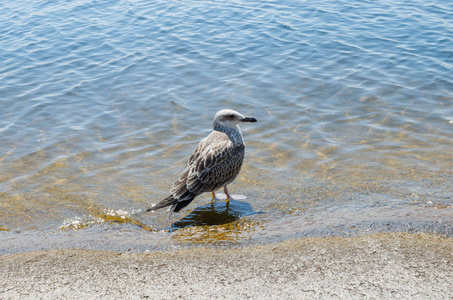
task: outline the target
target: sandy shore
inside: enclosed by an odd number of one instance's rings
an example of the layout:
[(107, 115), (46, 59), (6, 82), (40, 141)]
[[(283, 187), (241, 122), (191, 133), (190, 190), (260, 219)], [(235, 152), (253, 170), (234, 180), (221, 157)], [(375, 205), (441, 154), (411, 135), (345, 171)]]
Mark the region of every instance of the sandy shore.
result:
[(59, 250), (0, 256), (0, 299), (208, 299), (420, 299), (453, 299), (453, 240), (425, 234), (379, 234), (357, 238), (316, 238), (293, 240), (279, 244), (226, 250), (203, 249), (183, 250), (142, 254), (124, 254), (78, 250)]

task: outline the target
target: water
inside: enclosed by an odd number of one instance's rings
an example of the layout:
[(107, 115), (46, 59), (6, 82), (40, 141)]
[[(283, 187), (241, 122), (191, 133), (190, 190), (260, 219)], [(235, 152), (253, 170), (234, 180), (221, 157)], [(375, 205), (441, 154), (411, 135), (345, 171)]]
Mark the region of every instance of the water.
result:
[[(205, 1), (20, 1), (0, 3), (0, 253), (72, 247), (121, 251), (142, 251), (196, 246), (231, 247), (311, 236), (351, 236), (387, 231), (424, 232), (453, 236), (453, 22), (453, 4), (449, 1), (232, 1), (221, 3)], [(257, 118), (259, 122), (242, 126), (247, 147), (245, 164), (240, 175), (230, 188), (234, 198), (228, 211), (221, 200), (209, 206), (210, 194), (200, 196), (185, 210), (167, 221), (167, 212), (142, 214), (142, 210), (165, 197), (199, 140), (210, 132), (212, 116), (221, 108), (232, 108)]]

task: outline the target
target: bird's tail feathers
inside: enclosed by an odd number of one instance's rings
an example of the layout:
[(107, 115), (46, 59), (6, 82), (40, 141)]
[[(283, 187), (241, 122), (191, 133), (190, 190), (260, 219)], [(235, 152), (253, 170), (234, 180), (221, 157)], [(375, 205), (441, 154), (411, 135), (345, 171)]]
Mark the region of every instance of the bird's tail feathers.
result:
[(151, 208), (147, 209), (147, 212), (152, 211), (154, 211), (168, 206), (175, 205), (178, 203), (178, 200), (176, 199), (171, 195), (170, 195), (161, 201), (153, 205)]
[(168, 218), (169, 219), (173, 213), (174, 212), (178, 212), (182, 209), (186, 207), (196, 196), (196, 195), (188, 191), (186, 191), (179, 199), (179, 200), (176, 199), (171, 195), (165, 198), (165, 199), (154, 205), (151, 208), (147, 209), (147, 212), (156, 210), (167, 206), (171, 206), (170, 211)]
[(195, 197), (193, 196), (190, 198), (185, 200), (179, 201), (173, 205), (172, 209), (171, 210), (175, 212), (179, 212), (179, 211), (187, 206)]

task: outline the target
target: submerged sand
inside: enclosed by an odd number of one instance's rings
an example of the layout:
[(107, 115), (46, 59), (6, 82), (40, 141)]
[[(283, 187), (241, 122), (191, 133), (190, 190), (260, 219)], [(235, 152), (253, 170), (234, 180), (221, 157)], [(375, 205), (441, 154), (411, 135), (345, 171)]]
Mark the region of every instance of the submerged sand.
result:
[(426, 234), (413, 234), (395, 233), (373, 235), (355, 238), (315, 238), (291, 240), (280, 244), (223, 250), (209, 249), (190, 249), (140, 254), (126, 254), (80, 250), (57, 250), (0, 256), (0, 299), (217, 299), (413, 299), (453, 299), (453, 240)]

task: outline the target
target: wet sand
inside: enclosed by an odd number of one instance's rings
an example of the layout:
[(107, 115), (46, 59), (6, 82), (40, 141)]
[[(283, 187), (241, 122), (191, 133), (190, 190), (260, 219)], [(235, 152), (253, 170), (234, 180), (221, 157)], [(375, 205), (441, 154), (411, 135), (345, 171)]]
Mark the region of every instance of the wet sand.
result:
[(207, 249), (190, 249), (140, 254), (126, 254), (80, 250), (57, 250), (0, 256), (0, 299), (187, 299), (389, 299), (453, 299), (453, 240), (426, 234), (412, 234), (396, 233), (391, 234), (378, 234), (356, 238), (316, 238), (292, 240), (278, 244), (225, 250)]

